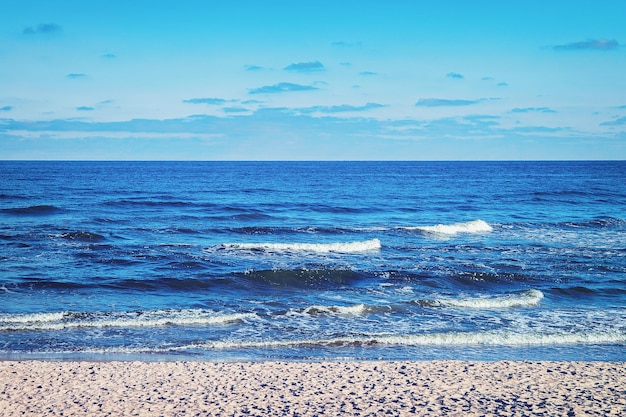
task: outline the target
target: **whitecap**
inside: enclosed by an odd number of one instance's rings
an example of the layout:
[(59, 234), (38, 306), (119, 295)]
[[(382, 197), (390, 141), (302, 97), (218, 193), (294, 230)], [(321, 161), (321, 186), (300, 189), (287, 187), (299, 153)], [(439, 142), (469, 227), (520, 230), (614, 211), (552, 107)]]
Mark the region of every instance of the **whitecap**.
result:
[(526, 307), (532, 307), (538, 305), (540, 301), (544, 298), (544, 294), (538, 290), (531, 289), (520, 293), (491, 296), (484, 296), (465, 298), (459, 298), (437, 299), (436, 303), (440, 305), (459, 308), (480, 309), (500, 309)]
[(193, 309), (184, 310), (165, 310), (122, 312), (68, 312), (42, 313), (7, 316), (0, 316), (0, 330), (33, 330), (42, 331), (59, 330), (75, 328), (118, 328), (141, 327), (186, 326), (219, 325), (224, 325), (237, 322), (255, 316), (251, 313), (222, 313)]
[(357, 305), (343, 306), (332, 306), (316, 305), (310, 306), (301, 311), (301, 313), (312, 316), (323, 315), (346, 316), (356, 316), (363, 315), (367, 311), (367, 307), (363, 304), (355, 304)]
[(355, 253), (372, 251), (381, 249), (381, 244), (380, 240), (375, 238), (370, 240), (349, 242), (325, 243), (231, 243), (223, 244), (222, 248), (229, 250), (234, 250), (276, 252), (304, 252), (327, 253), (333, 252), (340, 253)]
[(14, 315), (7, 314), (5, 315), (0, 315), (0, 323), (22, 324), (43, 323), (47, 323), (61, 321), (69, 312), (51, 312), (49, 313), (16, 314)]
[(472, 234), (481, 233), (485, 233), (493, 231), (493, 227), (483, 220), (476, 220), (451, 224), (440, 224), (428, 226), (410, 226), (404, 227), (401, 229), (410, 230), (415, 230), (427, 233), (442, 235), (455, 235), (461, 233), (467, 233)]
[(452, 332), (417, 334), (395, 335), (384, 334), (365, 336), (352, 336), (324, 339), (268, 340), (250, 340), (246, 341), (226, 340), (211, 341), (172, 348), (168, 350), (182, 350), (205, 349), (214, 350), (227, 349), (260, 348), (300, 347), (315, 346), (338, 347), (359, 346), (366, 347), (386, 345), (391, 346), (472, 346), (477, 345), (500, 346), (547, 346), (591, 344), (626, 344), (626, 334), (622, 332), (608, 332), (548, 333), (550, 334), (534, 333), (494, 332)]

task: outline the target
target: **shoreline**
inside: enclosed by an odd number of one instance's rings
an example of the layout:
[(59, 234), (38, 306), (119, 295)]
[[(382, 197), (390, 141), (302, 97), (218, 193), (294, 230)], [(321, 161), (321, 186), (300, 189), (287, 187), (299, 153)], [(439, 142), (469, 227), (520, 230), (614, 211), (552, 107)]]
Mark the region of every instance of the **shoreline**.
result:
[(586, 413), (609, 416), (626, 415), (626, 366), (625, 362), (477, 361), (439, 360), (429, 361), (236, 362), (150, 362), (1, 360), (0, 366), (0, 416), (32, 415), (157, 415), (180, 416), (184, 415), (223, 416), (258, 415), (290, 416), (341, 415), (347, 416), (414, 415), (578, 415)]

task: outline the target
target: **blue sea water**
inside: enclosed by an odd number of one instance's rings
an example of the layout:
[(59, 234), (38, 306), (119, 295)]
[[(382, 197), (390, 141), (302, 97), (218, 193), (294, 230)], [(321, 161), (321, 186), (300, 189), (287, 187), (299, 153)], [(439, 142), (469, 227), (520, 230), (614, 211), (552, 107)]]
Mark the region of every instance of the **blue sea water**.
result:
[(180, 360), (467, 359), (626, 360), (626, 161), (611, 162), (70, 162), (0, 161), (0, 359), (29, 358)]

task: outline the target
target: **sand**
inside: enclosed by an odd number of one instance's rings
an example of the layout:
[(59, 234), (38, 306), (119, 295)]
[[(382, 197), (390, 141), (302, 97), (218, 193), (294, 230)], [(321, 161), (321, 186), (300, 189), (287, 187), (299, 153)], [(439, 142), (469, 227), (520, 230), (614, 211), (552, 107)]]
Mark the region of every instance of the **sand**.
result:
[(477, 362), (449, 361), (415, 362), (259, 362), (251, 363), (173, 362), (108, 362), (0, 361), (0, 416), (76, 415), (113, 416), (399, 416), (407, 415), (446, 416), (518, 415), (567, 416), (591, 415), (612, 416), (626, 415), (626, 366), (622, 363), (592, 362)]

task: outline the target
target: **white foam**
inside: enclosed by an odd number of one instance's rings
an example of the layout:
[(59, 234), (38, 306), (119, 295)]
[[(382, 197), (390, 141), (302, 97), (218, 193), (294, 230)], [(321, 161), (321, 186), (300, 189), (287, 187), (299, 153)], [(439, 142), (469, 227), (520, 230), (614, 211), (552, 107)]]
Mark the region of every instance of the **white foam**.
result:
[(221, 245), (224, 248), (230, 250), (237, 250), (277, 252), (306, 252), (327, 253), (331, 252), (344, 253), (354, 253), (378, 250), (382, 247), (380, 240), (375, 238), (370, 240), (350, 242), (328, 243), (233, 243)]
[(531, 346), (584, 344), (626, 344), (626, 333), (618, 332), (560, 333), (548, 334), (501, 332), (448, 332), (446, 333), (433, 333), (413, 335), (374, 335), (366, 337), (347, 337), (317, 340), (276, 340), (254, 341), (234, 341), (222, 340), (183, 346), (171, 349), (173, 350), (209, 349), (270, 348), (318, 346), (373, 346), (377, 345), (400, 346), (468, 346), (477, 345), (500, 346)]
[(486, 297), (488, 296), (456, 299), (440, 299), (436, 300), (439, 304), (452, 307), (478, 309), (501, 309), (521, 307), (532, 307), (537, 305), (544, 298), (544, 294), (540, 291), (532, 289), (521, 293), (495, 296)]
[(177, 316), (146, 319), (136, 318), (138, 319), (129, 319), (97, 320), (92, 322), (76, 323), (76, 327), (160, 327), (172, 325), (181, 326), (221, 325), (240, 321), (255, 315), (252, 314), (222, 314), (213, 316), (199, 315), (183, 315)]
[[(0, 323), (46, 323), (59, 321), (63, 319), (67, 312), (54, 312), (50, 313), (38, 313), (28, 314), (6, 315), (0, 315)], [(4, 328), (0, 324), (0, 329)]]
[(315, 305), (305, 308), (302, 313), (313, 316), (318, 315), (325, 315), (348, 316), (357, 316), (365, 314), (368, 308), (363, 304), (356, 304), (358, 305), (344, 306), (327, 306)]
[[(80, 352), (105, 354), (116, 353), (150, 353), (198, 350), (257, 349), (274, 348), (285, 348), (325, 346), (338, 348), (353, 346), (373, 347), (378, 346), (400, 346), (427, 347), (448, 346), (452, 347), (475, 346), (511, 346), (515, 347), (534, 346), (593, 345), (609, 345), (613, 344), (626, 345), (626, 333), (617, 331), (608, 332), (586, 332), (542, 334), (536, 333), (459, 332), (433, 333), (414, 335), (375, 335), (359, 337), (344, 337), (327, 339), (265, 340), (246, 341), (228, 340), (217, 340), (176, 346), (158, 347), (109, 347), (85, 349)], [(77, 353), (73, 350), (67, 353)]]
[(6, 293), (15, 293), (15, 292), (8, 289), (7, 289), (5, 285), (1, 285), (3, 286), (0, 286), (0, 290), (4, 291)]
[(558, 345), (579, 344), (601, 344), (626, 343), (626, 334), (617, 332), (564, 333), (546, 334), (519, 333), (507, 332), (503, 333), (491, 332), (452, 332), (448, 333), (403, 336), (397, 337), (391, 336), (375, 339), (379, 343), (383, 344), (416, 346), (431, 345), (453, 345), (457, 346), (468, 345), (520, 346)]
[(98, 328), (115, 327), (119, 328), (136, 327), (190, 326), (215, 325), (222, 325), (239, 321), (255, 316), (251, 313), (216, 313), (199, 310), (157, 310), (143, 312), (81, 313), (65, 312), (36, 314), (0, 317), (0, 330), (36, 330), (43, 331), (76, 328)]
[(468, 233), (472, 234), (492, 232), (493, 228), (488, 223), (480, 219), (466, 222), (450, 224), (441, 224), (429, 226), (419, 226), (403, 227), (403, 229), (410, 230), (416, 230), (428, 233), (440, 235), (455, 235), (461, 233)]

